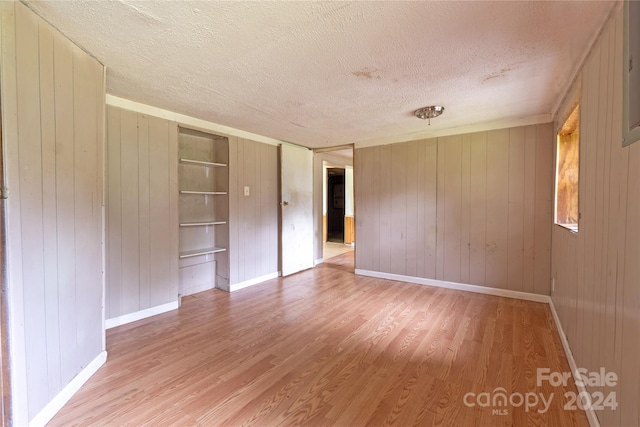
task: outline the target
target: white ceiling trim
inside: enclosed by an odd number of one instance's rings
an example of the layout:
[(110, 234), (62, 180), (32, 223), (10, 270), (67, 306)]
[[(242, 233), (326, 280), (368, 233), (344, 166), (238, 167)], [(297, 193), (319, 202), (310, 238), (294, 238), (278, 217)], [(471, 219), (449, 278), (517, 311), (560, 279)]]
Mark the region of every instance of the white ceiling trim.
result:
[[(234, 136), (272, 145), (286, 144), (299, 146), (299, 145), (219, 124), (163, 109), (109, 94), (106, 94), (105, 101), (109, 105), (164, 119), (175, 122), (186, 127), (215, 133), (222, 136)], [(360, 148), (419, 140), (440, 137), (501, 129), (515, 127), (548, 123), (554, 121), (551, 113), (531, 117), (515, 119), (509, 119), (474, 125), (443, 129), (403, 136), (388, 137), (365, 141), (356, 142), (353, 148)]]
[(212, 132), (218, 135), (225, 136), (233, 136), (247, 139), (271, 145), (279, 145), (283, 144), (296, 145), (287, 142), (234, 128), (163, 109), (134, 101), (108, 94), (107, 93), (105, 99), (107, 105), (121, 108), (140, 113), (145, 114), (175, 122), (186, 127), (193, 128), (197, 130)]
[(360, 141), (355, 143), (355, 148), (361, 148), (382, 145), (441, 137), (479, 132), (539, 124), (549, 123), (553, 121), (553, 114), (543, 114), (530, 117), (493, 121), (485, 123), (437, 130), (418, 133), (403, 136), (382, 138), (365, 141)]

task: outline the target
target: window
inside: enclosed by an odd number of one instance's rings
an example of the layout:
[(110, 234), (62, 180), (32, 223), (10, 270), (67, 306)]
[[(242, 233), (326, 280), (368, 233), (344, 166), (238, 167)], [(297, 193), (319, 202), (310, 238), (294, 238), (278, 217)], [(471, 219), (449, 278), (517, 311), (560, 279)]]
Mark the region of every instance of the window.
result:
[(638, 100), (640, 96), (640, 2), (636, 1), (624, 1), (624, 34), (623, 47), (624, 51), (623, 60), (623, 68), (624, 72), (623, 79), (623, 145), (626, 146), (636, 141), (640, 140), (640, 104)]
[(579, 197), (579, 106), (576, 106), (567, 119), (560, 130), (557, 136), (556, 181), (555, 223), (576, 232), (578, 231), (579, 209), (578, 199)]

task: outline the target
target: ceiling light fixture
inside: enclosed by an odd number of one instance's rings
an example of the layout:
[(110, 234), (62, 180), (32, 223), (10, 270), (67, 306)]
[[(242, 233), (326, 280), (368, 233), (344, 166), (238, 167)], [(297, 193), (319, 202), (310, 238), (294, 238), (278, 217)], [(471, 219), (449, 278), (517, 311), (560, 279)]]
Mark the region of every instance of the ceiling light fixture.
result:
[(444, 110), (444, 106), (435, 105), (437, 106), (430, 106), (424, 107), (414, 111), (415, 116), (419, 118), (424, 120), (428, 120), (429, 125), (430, 127), (430, 119), (440, 116)]

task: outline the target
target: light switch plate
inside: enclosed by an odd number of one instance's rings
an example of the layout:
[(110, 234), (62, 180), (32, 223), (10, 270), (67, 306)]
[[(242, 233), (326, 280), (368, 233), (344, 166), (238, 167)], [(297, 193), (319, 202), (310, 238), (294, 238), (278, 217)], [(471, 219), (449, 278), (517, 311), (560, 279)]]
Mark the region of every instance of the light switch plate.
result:
[(248, 186), (244, 186), (244, 196), (250, 196), (250, 187)]

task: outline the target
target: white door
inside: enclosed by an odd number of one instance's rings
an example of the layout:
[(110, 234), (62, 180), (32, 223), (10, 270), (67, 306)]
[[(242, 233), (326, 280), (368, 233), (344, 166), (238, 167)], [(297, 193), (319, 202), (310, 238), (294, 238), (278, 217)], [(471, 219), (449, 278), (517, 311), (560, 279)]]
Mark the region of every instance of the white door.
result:
[(313, 154), (311, 150), (301, 147), (283, 144), (280, 148), (281, 158), (281, 200), (282, 223), (281, 234), (281, 259), (282, 275), (286, 276), (313, 267), (313, 243), (314, 239), (313, 218)]

